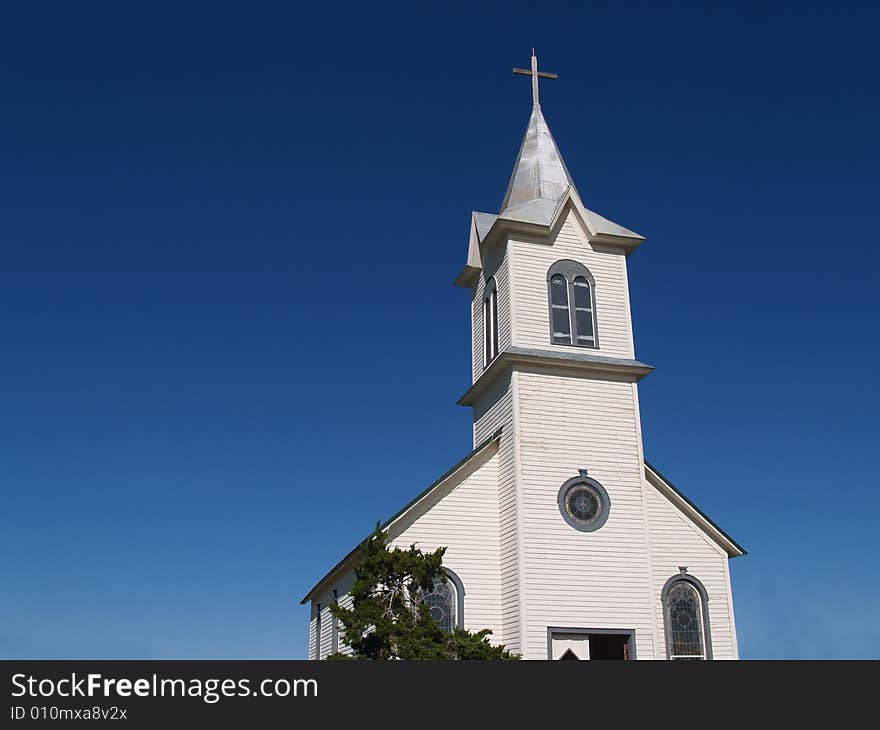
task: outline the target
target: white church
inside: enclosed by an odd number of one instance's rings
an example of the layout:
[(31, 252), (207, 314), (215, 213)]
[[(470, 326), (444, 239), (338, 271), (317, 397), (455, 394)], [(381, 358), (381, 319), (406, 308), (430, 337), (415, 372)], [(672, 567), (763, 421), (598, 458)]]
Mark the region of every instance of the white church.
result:
[[(645, 239), (587, 208), (581, 199), (538, 104), (538, 78), (555, 76), (539, 71), (533, 54), (530, 69), (515, 71), (532, 77), (533, 109), (499, 214), (472, 213), (467, 263), (455, 283), (471, 291), (472, 383), (458, 402), (473, 409), (473, 450), (384, 524), (391, 545), (431, 551), (445, 545), (444, 564), (448, 579), (429, 596), (432, 612), (444, 628), (492, 629), (491, 640), (530, 660), (640, 659), (737, 659), (738, 651), (728, 560), (746, 552), (649, 462), (643, 452), (637, 383), (653, 369), (635, 358), (626, 259)], [(337, 563), (302, 599), (311, 604), (310, 659), (346, 650), (329, 606), (335, 601), (346, 604), (361, 546)]]

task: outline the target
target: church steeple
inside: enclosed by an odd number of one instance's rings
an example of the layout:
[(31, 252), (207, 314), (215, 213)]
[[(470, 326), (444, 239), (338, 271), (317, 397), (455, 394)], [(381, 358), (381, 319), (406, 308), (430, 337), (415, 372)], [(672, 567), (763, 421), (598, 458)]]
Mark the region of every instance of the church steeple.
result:
[(539, 95), (539, 78), (557, 79), (557, 74), (539, 71), (537, 58), (533, 47), (530, 69), (513, 68), (513, 73), (530, 76), (532, 83), (533, 109), (499, 213), (502, 217), (544, 224), (550, 220), (568, 191), (575, 191), (573, 182), (541, 110)]
[(513, 68), (514, 73), (531, 76), (533, 103), (531, 114), (499, 212), (494, 214), (473, 211), (471, 221), (467, 262), (455, 281), (456, 285), (470, 288), (483, 268), (483, 248), (517, 230), (523, 230), (534, 234), (536, 230), (550, 232), (571, 208), (582, 225), (589, 242), (618, 246), (628, 254), (643, 242), (643, 237), (585, 207), (576, 188), (543, 114), (539, 99), (538, 78), (556, 79), (558, 75), (540, 70), (533, 49), (530, 69)]
[(538, 223), (548, 223), (569, 190), (576, 192), (574, 184), (544, 117), (540, 105), (535, 103), (500, 210), (502, 217)]

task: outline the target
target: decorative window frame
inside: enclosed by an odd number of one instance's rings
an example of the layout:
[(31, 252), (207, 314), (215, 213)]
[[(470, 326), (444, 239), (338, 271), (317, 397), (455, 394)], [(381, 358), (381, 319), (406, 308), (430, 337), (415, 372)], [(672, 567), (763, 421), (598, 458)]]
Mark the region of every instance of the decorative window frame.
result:
[(679, 582), (686, 582), (692, 585), (697, 591), (700, 597), (705, 661), (713, 659), (708, 603), (709, 597), (705, 587), (699, 579), (687, 572), (687, 566), (679, 566), (679, 573), (672, 576), (665, 582), (661, 592), (661, 603), (664, 625), (664, 630), (667, 660), (671, 660), (671, 629), (668, 618), (668, 596), (673, 586)]
[[(577, 347), (589, 349), (599, 349), (599, 341), (595, 291), (596, 287), (594, 278), (589, 270), (582, 264), (570, 259), (562, 259), (552, 264), (547, 272), (547, 298), (549, 321), (550, 344)], [(559, 343), (554, 341), (553, 332), (553, 316), (551, 280), (556, 274), (564, 277), (567, 284), (570, 336), (570, 343)], [(593, 332), (593, 344), (581, 344), (577, 342), (577, 328), (575, 306), (574, 280), (579, 277), (585, 277), (590, 285), (591, 308)]]
[(455, 626), (464, 630), (464, 605), (465, 591), (463, 583), (457, 574), (449, 568), (443, 567), (443, 570), (447, 578), (452, 584), (454, 588), (456, 596), (456, 607)]
[[(587, 469), (582, 469), (579, 476), (567, 480), (561, 487), (558, 493), (557, 500), (558, 507), (562, 516), (569, 525), (580, 532), (592, 532), (598, 530), (606, 523), (610, 513), (611, 502), (610, 497), (605, 489), (598, 481), (587, 475)], [(565, 499), (569, 489), (579, 485), (589, 485), (599, 492), (601, 499), (601, 506), (599, 515), (593, 523), (586, 525), (579, 523), (569, 515), (565, 505)]]
[(455, 619), (453, 623), (454, 627), (464, 629), (464, 602), (465, 590), (462, 581), (456, 573), (443, 565), (441, 568), (454, 593), (455, 611)]
[(482, 320), (483, 328), (482, 335), (483, 357), (483, 369), (487, 368), (499, 354), (498, 319), (498, 301), (497, 284), (494, 277), (490, 277), (486, 282), (483, 293), (482, 304)]

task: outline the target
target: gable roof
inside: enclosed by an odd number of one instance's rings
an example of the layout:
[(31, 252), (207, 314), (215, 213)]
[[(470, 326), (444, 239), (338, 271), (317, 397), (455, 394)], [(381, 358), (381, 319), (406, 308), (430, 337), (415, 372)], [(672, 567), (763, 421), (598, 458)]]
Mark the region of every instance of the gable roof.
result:
[(676, 507), (708, 536), (727, 552), (730, 558), (746, 555), (747, 551), (725, 532), (652, 465), (645, 460), (645, 474), (647, 481), (665, 496)]
[(479, 242), (482, 242), (488, 234), (498, 217), (497, 215), (496, 215), (474, 211), (472, 215)]
[(502, 215), (493, 215), (476, 211), (472, 212), (467, 262), (454, 281), (454, 285), (470, 288), (482, 269), (482, 245), (492, 246), (503, 239), (504, 234), (520, 232), (529, 235), (546, 235), (551, 233), (569, 210), (573, 210), (581, 222), (590, 243), (620, 247), (627, 255), (638, 248), (645, 241), (644, 237), (598, 214), (584, 206), (575, 189), (571, 187), (565, 190), (558, 202), (546, 200), (534, 201)]
[[(652, 466), (649, 462), (645, 461), (645, 475), (649, 482), (663, 494), (692, 521), (727, 552), (730, 558), (746, 555), (746, 551)], [(406, 519), (428, 500), (444, 487), (467, 475), (467, 469), (479, 461), (480, 457), (492, 454), (497, 446), (502, 432), (500, 428), (380, 526), (385, 530)], [(301, 605), (312, 599), (327, 582), (354, 563), (364, 545), (370, 536), (367, 536), (324, 575), (308, 592), (301, 600)]]
[(524, 229), (534, 232), (535, 228), (544, 231), (552, 230), (569, 205), (574, 208), (583, 222), (591, 241), (621, 246), (627, 254), (634, 250), (644, 241), (643, 237), (585, 207), (540, 107), (537, 103), (533, 108), (498, 215), (479, 212), (472, 212), (470, 241), (467, 263), (455, 281), (456, 285), (470, 287), (482, 267), (479, 247), (486, 240), (504, 231)]
[[(478, 461), (481, 456), (490, 455), (497, 446), (502, 432), (500, 427), (488, 438), (475, 447), (472, 451), (446, 472), (380, 526), (384, 530), (405, 519), (423, 503), (443, 487), (448, 485), (457, 478), (466, 476), (468, 467)], [(313, 597), (327, 581), (352, 564), (371, 535), (364, 538), (361, 542), (322, 577), (302, 599), (300, 603), (304, 604)]]

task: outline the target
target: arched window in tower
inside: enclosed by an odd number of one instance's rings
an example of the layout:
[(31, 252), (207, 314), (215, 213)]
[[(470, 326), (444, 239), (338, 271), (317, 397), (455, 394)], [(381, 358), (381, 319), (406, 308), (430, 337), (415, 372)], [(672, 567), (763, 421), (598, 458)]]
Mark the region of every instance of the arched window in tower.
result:
[(484, 351), (484, 369), (494, 360), (498, 353), (498, 324), (497, 301), (497, 287), (494, 278), (490, 278), (486, 284), (484, 291), (483, 308), (483, 329)]
[(576, 344), (593, 347), (595, 339), (594, 337), (593, 316), (592, 288), (588, 280), (582, 276), (577, 276), (573, 282), (575, 317)]
[(432, 616), (444, 631), (451, 632), (456, 627), (463, 628), (464, 588), (459, 578), (451, 570), (443, 568), (447, 580), (436, 579), (432, 592), (422, 594), (422, 598), (429, 609)]
[(666, 633), (667, 655), (670, 660), (698, 660), (711, 659), (711, 647), (707, 605), (708, 599), (705, 589), (699, 581), (684, 570), (680, 574), (669, 579), (663, 589), (662, 596)]
[(560, 260), (553, 264), (548, 271), (548, 292), (550, 315), (551, 341), (554, 344), (571, 345), (594, 348), (598, 347), (597, 336), (595, 298), (595, 283), (591, 274), (583, 265), (571, 260)]
[(571, 332), (569, 308), (568, 283), (564, 276), (560, 274), (555, 274), (550, 279), (551, 334), (553, 343), (558, 344), (571, 344)]

